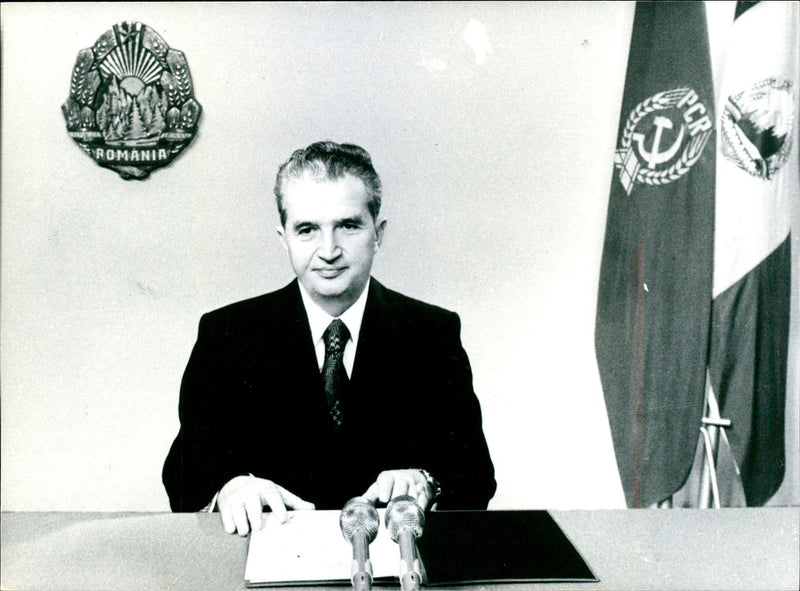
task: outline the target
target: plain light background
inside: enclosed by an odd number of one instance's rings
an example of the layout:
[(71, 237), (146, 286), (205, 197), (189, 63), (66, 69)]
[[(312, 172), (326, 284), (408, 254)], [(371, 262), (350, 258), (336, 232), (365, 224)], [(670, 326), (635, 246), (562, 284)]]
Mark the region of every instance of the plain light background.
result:
[[(596, 509), (624, 506), (594, 354), (593, 332), (600, 259), (634, 4), (621, 2), (241, 4), (237, 3), (3, 3), (2, 13), (2, 510), (169, 510), (159, 472), (176, 431), (179, 382), (193, 343), (201, 313), (285, 285), (293, 276), (274, 229), (278, 222), (271, 191), (277, 166), (294, 150), (321, 138), (358, 143), (370, 151), (384, 184), (384, 212), (390, 224), (373, 274), (389, 287), (459, 312), (484, 416), (485, 432), (497, 470), (498, 490), (490, 508)], [(141, 21), (186, 55), (202, 113), (197, 137), (175, 162), (144, 181), (127, 181), (94, 163), (69, 137), (61, 111), (77, 54), (118, 22)], [(787, 478), (774, 504), (798, 504), (797, 361), (791, 365)], [(795, 262), (790, 360), (798, 357), (797, 270)]]

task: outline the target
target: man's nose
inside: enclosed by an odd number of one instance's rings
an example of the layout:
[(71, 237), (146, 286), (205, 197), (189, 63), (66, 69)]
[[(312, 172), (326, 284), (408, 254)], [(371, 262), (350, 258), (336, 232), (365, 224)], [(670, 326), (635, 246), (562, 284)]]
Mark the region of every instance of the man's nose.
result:
[(323, 230), (321, 234), (321, 241), (317, 252), (320, 257), (326, 260), (332, 260), (338, 257), (341, 253), (341, 252), (336, 233), (334, 230)]

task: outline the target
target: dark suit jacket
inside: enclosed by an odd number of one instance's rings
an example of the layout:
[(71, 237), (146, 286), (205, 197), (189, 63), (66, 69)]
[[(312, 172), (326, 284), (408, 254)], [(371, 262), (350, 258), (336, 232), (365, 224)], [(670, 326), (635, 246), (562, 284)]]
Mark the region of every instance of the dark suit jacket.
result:
[(269, 479), (323, 509), (340, 509), (349, 498), (362, 494), (384, 469), (425, 468), (441, 482), (440, 509), (484, 509), (495, 491), (494, 470), (483, 433), (480, 406), (473, 390), (471, 368), (460, 341), (460, 321), (456, 314), (391, 291), (372, 278), (350, 383), (341, 404), (345, 423), (339, 433), (333, 430), (307, 319), (296, 280), (280, 290), (210, 312), (201, 318), (198, 337), (183, 377), (179, 404), (180, 430), (170, 450), (163, 469), (163, 480), (173, 511), (199, 511), (228, 480), (246, 473)]

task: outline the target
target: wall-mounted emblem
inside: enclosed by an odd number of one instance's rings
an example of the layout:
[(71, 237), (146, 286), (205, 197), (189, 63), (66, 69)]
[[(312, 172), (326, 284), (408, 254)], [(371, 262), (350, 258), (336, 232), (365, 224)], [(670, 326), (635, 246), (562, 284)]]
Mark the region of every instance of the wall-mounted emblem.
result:
[(620, 146), (615, 153), (614, 164), (619, 170), (619, 179), (629, 196), (636, 183), (658, 186), (673, 182), (688, 172), (700, 157), (713, 129), (712, 120), (709, 111), (692, 88), (679, 88), (656, 94), (639, 103), (630, 114), (621, 137)]
[(724, 107), (721, 121), (722, 137), (722, 153), (727, 159), (754, 176), (766, 179), (772, 179), (787, 160), (792, 146), (792, 131), (795, 117), (794, 110), (795, 100), (791, 82), (770, 78), (760, 82), (751, 88), (729, 97)]
[(62, 107), (69, 133), (82, 149), (100, 165), (114, 170), (126, 179), (143, 179), (155, 169), (169, 164), (189, 144), (196, 133), (202, 106), (194, 98), (190, 73), (184, 54), (168, 47), (164, 40), (149, 27), (137, 22), (122, 22), (103, 34), (92, 47), (80, 51), (72, 74), (69, 97)]

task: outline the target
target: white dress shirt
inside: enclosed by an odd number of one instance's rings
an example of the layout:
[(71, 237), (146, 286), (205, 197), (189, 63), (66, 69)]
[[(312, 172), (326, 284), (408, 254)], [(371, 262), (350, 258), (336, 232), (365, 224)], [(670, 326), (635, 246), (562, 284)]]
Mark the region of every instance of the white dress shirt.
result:
[[(343, 313), (339, 317), (346, 326), (350, 334), (343, 353), (343, 361), (348, 377), (352, 375), (357, 345), (367, 299), (369, 284), (369, 279), (367, 284), (358, 299)], [(334, 319), (313, 301), (303, 286), (299, 284), (302, 299), (307, 315), (319, 368), (322, 369), (325, 355), (325, 347), (323, 335), (328, 326)]]

